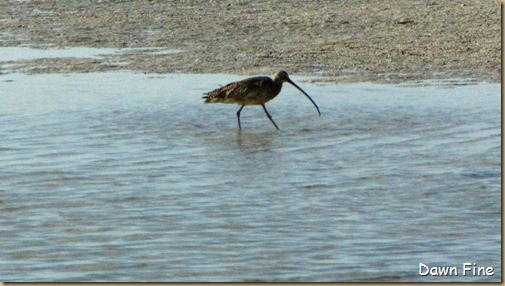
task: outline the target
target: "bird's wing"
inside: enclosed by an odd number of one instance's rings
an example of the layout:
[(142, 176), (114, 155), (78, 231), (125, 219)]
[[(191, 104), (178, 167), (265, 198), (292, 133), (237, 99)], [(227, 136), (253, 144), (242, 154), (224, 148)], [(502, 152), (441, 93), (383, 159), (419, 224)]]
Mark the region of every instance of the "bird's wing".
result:
[(232, 83), (222, 88), (226, 88), (225, 94), (226, 99), (243, 99), (251, 97), (254, 97), (263, 90), (266, 85), (271, 79), (268, 77), (255, 77)]
[(232, 102), (256, 97), (261, 92), (271, 79), (268, 77), (254, 77), (243, 80), (231, 83), (207, 93), (205, 93), (207, 100), (206, 102), (223, 102), (227, 101)]

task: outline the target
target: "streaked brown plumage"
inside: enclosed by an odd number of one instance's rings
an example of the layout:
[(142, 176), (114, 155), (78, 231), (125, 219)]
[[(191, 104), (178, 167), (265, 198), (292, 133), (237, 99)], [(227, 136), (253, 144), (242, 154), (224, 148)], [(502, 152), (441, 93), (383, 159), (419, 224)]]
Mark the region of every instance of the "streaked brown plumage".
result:
[(254, 77), (231, 83), (225, 86), (204, 94), (205, 103), (220, 103), (239, 104), (241, 106), (237, 113), (239, 129), (241, 129), (240, 118), (240, 113), (245, 105), (261, 105), (270, 120), (277, 129), (279, 129), (268, 112), (264, 104), (276, 97), (281, 91), (283, 82), (287, 82), (291, 84), (301, 91), (315, 106), (320, 117), (319, 108), (309, 95), (293, 82), (285, 71), (280, 71), (274, 75), (273, 79), (264, 76), (258, 77)]

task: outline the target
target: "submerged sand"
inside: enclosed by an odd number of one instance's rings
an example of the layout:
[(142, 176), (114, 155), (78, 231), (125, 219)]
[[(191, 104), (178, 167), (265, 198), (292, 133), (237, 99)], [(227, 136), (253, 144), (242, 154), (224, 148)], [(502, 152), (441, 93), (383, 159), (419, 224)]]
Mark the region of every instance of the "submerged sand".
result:
[(27, 45), (39, 48), (84, 47), (107, 48), (143, 48), (156, 47), (180, 51), (175, 53), (144, 53), (142, 49), (98, 58), (50, 58), (10, 62), (8, 68), (2, 67), (1, 72), (51, 73), (131, 70), (152, 73), (228, 73), (249, 75), (260, 74), (271, 74), (280, 69), (299, 75), (320, 76), (332, 81), (364, 81), (393, 82), (409, 80), (451, 78), (467, 78), (495, 82), (501, 81), (501, 43), (500, 2), (495, 0), (417, 0), (358, 1), (354, 0), (326, 1), (198, 1), (126, 0), (92, 1), (70, 0), (60, 1), (22, 0), (0, 2), (0, 47)]

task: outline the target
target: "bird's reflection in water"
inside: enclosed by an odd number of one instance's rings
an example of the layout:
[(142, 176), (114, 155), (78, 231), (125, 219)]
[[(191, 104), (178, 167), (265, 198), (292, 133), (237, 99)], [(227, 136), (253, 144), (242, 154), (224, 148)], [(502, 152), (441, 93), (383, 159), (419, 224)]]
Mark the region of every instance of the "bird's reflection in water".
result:
[(276, 141), (275, 139), (279, 137), (279, 133), (275, 131), (262, 132), (258, 133), (252, 133), (242, 132), (238, 131), (236, 135), (236, 139), (237, 145), (240, 151), (246, 153), (251, 154), (261, 152), (270, 152), (277, 147), (275, 143)]

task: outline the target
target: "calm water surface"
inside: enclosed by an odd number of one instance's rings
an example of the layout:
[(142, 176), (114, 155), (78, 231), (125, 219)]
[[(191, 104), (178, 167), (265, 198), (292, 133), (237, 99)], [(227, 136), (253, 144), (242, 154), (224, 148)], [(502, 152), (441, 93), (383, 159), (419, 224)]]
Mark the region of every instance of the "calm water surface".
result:
[[(242, 113), (242, 133), (237, 132), (236, 112), (239, 105), (202, 105), (201, 93), (243, 77), (224, 75), (148, 75), (129, 73), (60, 75), (4, 75), (0, 77), (0, 274), (2, 281), (501, 281), (501, 176), (500, 85), (467, 81), (425, 82), (415, 85), (342, 84), (332, 85), (314, 85), (293, 77), (319, 104), (322, 117), (302, 94), (289, 85), (267, 107), (281, 130), (277, 132), (260, 107), (245, 107)], [(419, 275), (419, 263), (435, 266), (457, 266), (460, 272), (464, 262), (494, 267), (494, 276), (425, 277)]]

